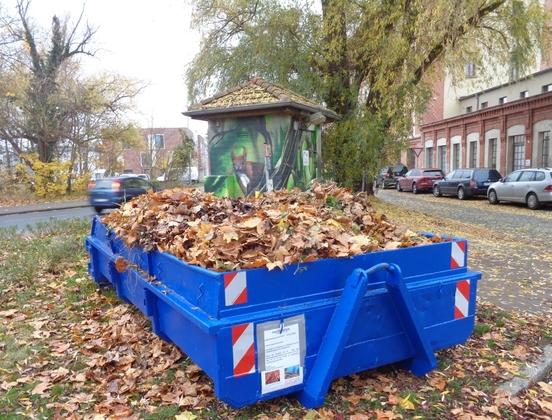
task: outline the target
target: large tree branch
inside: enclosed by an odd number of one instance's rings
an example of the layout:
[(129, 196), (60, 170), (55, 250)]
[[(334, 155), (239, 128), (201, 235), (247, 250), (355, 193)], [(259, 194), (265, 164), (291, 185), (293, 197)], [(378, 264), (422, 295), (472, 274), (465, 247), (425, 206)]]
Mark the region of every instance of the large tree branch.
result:
[(27, 19), (27, 14), (30, 3), (30, 1), (21, 1), (23, 0), (17, 2), (16, 8), (23, 28), (23, 38), (28, 45), (31, 57), (33, 68), (38, 72), (42, 72), (43, 68), (42, 63), (35, 40)]
[(430, 50), (419, 67), (414, 71), (412, 81), (414, 84), (418, 83), (429, 68), (436, 60), (438, 60), (445, 51), (447, 45), (455, 43), (471, 29), (477, 25), (481, 20), (484, 17), (493, 12), (506, 3), (506, 0), (495, 0), (485, 6), (480, 8), (460, 26), (458, 26), (451, 31), (444, 34), (443, 38)]

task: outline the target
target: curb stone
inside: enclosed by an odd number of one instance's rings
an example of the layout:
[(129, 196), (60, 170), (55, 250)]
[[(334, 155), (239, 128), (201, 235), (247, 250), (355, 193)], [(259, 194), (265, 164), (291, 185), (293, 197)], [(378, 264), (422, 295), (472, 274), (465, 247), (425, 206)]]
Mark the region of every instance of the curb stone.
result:
[(524, 377), (516, 377), (509, 381), (504, 383), (497, 388), (500, 390), (504, 391), (509, 395), (513, 397), (530, 386), (544, 379), (549, 372), (552, 371), (552, 345), (546, 345), (543, 350), (543, 354), (534, 365), (528, 366), (525, 368), (521, 374)]
[[(17, 209), (17, 207), (10, 208), (4, 211), (0, 209), (0, 216), (7, 216), (11, 215), (32, 213), (39, 212), (46, 212), (60, 210), (72, 209), (79, 208), (90, 207), (90, 205), (87, 201), (86, 203), (70, 203), (66, 205), (62, 206), (48, 206), (32, 208), (25, 208)], [(20, 207), (25, 207), (24, 205)]]

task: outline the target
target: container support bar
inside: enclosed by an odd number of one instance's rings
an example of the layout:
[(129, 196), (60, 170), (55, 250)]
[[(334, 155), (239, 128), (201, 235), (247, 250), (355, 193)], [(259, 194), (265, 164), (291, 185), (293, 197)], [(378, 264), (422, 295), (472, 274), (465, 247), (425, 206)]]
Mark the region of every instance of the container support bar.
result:
[(321, 406), (328, 390), (359, 311), (364, 297), (370, 284), (370, 276), (379, 271), (387, 271), (386, 285), (397, 310), (413, 349), (414, 355), (408, 366), (414, 373), (419, 375), (428, 372), (436, 366), (436, 361), (428, 339), (426, 335), (421, 322), (418, 318), (413, 302), (403, 281), (400, 269), (396, 264), (380, 263), (366, 270), (355, 269), (347, 279), (341, 298), (333, 314), (310, 373), (298, 398), (305, 407), (312, 408)]

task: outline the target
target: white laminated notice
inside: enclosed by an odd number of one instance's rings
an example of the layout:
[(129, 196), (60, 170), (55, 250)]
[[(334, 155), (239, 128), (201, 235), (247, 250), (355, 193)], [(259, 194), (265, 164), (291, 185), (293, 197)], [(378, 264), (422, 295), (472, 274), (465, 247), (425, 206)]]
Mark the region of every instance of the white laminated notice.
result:
[(302, 153), (303, 166), (309, 166), (310, 162), (309, 150), (303, 150)]
[(279, 325), (272, 322), (257, 331), (262, 334), (262, 345), (261, 377), (261, 392), (263, 394), (275, 391), (299, 384), (303, 383), (303, 366), (304, 352), (303, 348), (305, 340), (304, 333), (304, 318), (301, 322), (283, 323)]

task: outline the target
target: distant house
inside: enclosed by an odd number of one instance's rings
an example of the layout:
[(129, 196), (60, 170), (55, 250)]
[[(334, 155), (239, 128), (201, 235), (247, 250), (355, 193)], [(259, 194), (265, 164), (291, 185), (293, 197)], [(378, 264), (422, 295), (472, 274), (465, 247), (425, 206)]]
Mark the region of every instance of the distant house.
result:
[[(165, 170), (167, 163), (170, 159), (173, 150), (184, 141), (183, 135), (192, 140), (197, 144), (194, 134), (189, 128), (143, 128), (139, 132), (144, 136), (145, 146), (144, 150), (130, 149), (123, 150), (124, 168), (125, 172), (130, 173), (144, 173), (149, 174), (152, 178), (164, 175)], [(196, 152), (194, 152), (193, 159), (197, 159)]]

